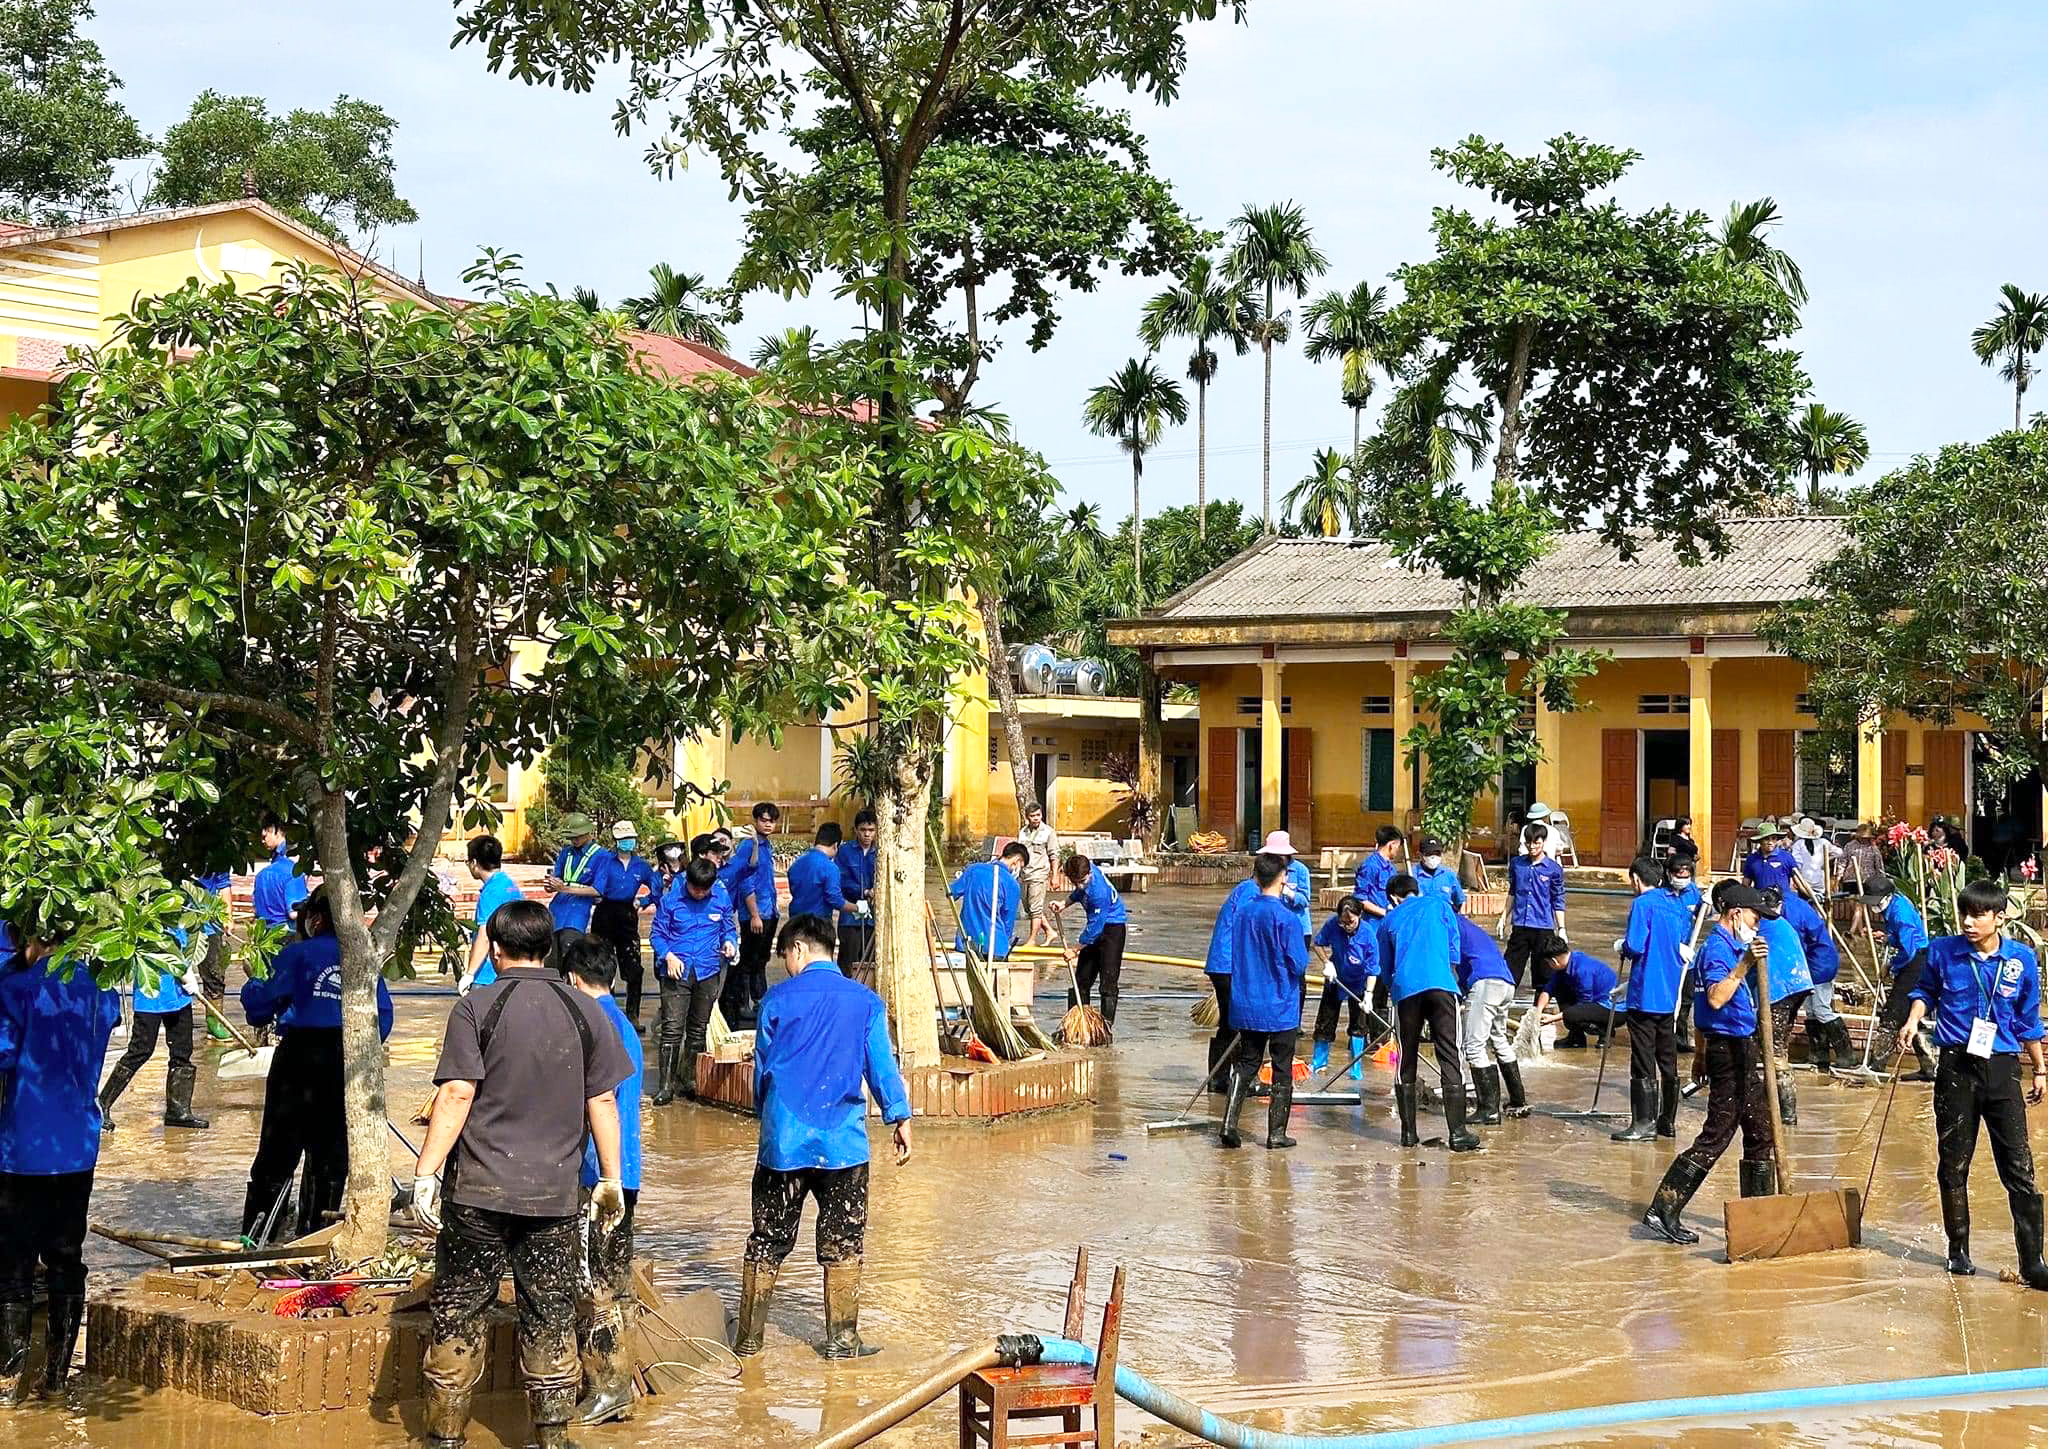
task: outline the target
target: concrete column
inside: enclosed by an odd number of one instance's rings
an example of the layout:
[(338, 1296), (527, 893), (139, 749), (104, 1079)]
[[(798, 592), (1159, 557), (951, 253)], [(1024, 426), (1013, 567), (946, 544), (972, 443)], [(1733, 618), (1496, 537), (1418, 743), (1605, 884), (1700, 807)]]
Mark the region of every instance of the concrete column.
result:
[(1703, 868), (1698, 875), (1703, 888), (1718, 851), (1729, 843), (1712, 839), (1713, 781), (1712, 658), (1701, 653), (1688, 656), (1689, 720), (1689, 810)]
[(1391, 661), (1392, 683), (1392, 714), (1394, 741), (1393, 800), (1396, 819), (1405, 822), (1414, 797), (1414, 769), (1409, 761), (1403, 742), (1414, 725), (1413, 680), (1413, 663), (1406, 657), (1397, 657)]
[(948, 784), (944, 813), (948, 837), (977, 841), (988, 832), (988, 788), (990, 776), (987, 755), (990, 734), (989, 697), (985, 676), (978, 674), (962, 681), (958, 716), (946, 737), (945, 750), (948, 768), (941, 774)]
[(693, 797), (684, 805), (685, 784), (694, 784), (702, 791), (718, 794), (727, 778), (728, 758), (728, 738), (722, 730), (716, 733), (690, 736), (679, 743), (676, 782), (677, 810), (686, 838), (713, 829), (716, 824), (712, 800)]
[(1261, 664), (1261, 765), (1260, 778), (1261, 800), (1260, 818), (1262, 831), (1269, 832), (1284, 828), (1285, 803), (1281, 796), (1281, 782), (1284, 757), (1284, 742), (1281, 709), (1281, 687), (1282, 667), (1268, 646)]
[[(1561, 721), (1558, 713), (1547, 706), (1539, 692), (1535, 699), (1535, 720), (1536, 736), (1541, 755), (1535, 766), (1535, 798), (1554, 809), (1565, 808), (1562, 803)], [(1594, 824), (1597, 833), (1597, 820)]]
[(1872, 716), (1864, 721), (1857, 733), (1857, 811), (1860, 821), (1874, 822), (1881, 817), (1883, 806), (1883, 752), (1884, 732), (1882, 716)]

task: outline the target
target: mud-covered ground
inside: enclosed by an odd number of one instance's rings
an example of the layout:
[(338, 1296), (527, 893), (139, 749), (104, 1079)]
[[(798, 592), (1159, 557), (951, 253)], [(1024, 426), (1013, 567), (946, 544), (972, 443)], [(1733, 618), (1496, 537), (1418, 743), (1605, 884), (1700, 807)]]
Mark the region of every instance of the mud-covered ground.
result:
[[(1097, 1106), (994, 1128), (919, 1126), (913, 1162), (895, 1169), (878, 1132), (863, 1331), (885, 1351), (859, 1364), (825, 1364), (809, 1348), (821, 1335), (820, 1284), (807, 1227), (774, 1301), (769, 1351), (737, 1383), (709, 1382), (643, 1406), (635, 1424), (578, 1431), (582, 1444), (796, 1446), (901, 1389), (946, 1355), (1010, 1328), (1056, 1329), (1076, 1244), (1092, 1248), (1090, 1337), (1115, 1264), (1129, 1270), (1122, 1361), (1219, 1412), (1306, 1434), (1398, 1429), (1643, 1399), (2042, 1366), (2048, 1298), (1997, 1279), (2015, 1260), (2003, 1195), (1983, 1150), (1973, 1180), (1979, 1277), (1958, 1281), (1943, 1274), (1927, 1088), (1901, 1086), (1885, 1137), (1861, 1250), (1733, 1267), (1723, 1261), (1719, 1203), (1736, 1191), (1732, 1151), (1692, 1206), (1701, 1244), (1684, 1250), (1651, 1240), (1635, 1223), (1672, 1154), (1670, 1144), (1610, 1144), (1611, 1123), (1545, 1115), (1589, 1104), (1599, 1053), (1558, 1053), (1526, 1074), (1539, 1115), (1486, 1132), (1487, 1151), (1463, 1156), (1397, 1146), (1382, 1068), (1370, 1073), (1371, 1107), (1296, 1109), (1294, 1151), (1219, 1151), (1212, 1135), (1146, 1136), (1142, 1125), (1180, 1114), (1201, 1075), (1203, 1031), (1189, 1022), (1201, 978), (1172, 968), (1132, 967)], [(132, 1085), (100, 1166), (94, 1217), (232, 1234), (258, 1122), (260, 1084), (200, 1081), (198, 1106), (214, 1130), (168, 1133), (160, 1125), (162, 1055)], [(651, 1112), (638, 1250), (661, 1263), (664, 1285), (736, 1294), (755, 1135), (750, 1119), (681, 1105)], [(17, 1410), (5, 1430), (8, 1444), (122, 1446), (396, 1445), (418, 1429), (413, 1406), (373, 1422), (339, 1414), (275, 1424), (173, 1395), (81, 1382), (67, 1410)], [(1519, 1442), (1690, 1446), (1884, 1444), (2007, 1446), (2048, 1442), (2048, 1395), (1878, 1406), (1762, 1423), (1708, 1422), (1589, 1432)], [(1884, 1094), (1799, 1075), (1801, 1124), (1788, 1139), (1797, 1186), (1865, 1181)], [(1219, 892), (1165, 888), (1132, 900), (1131, 949), (1200, 956)], [(425, 1091), (446, 993), (401, 990), (390, 1095), (408, 1106)], [(471, 1444), (524, 1443), (524, 1401), (506, 1395), (483, 1402)], [(1582, 897), (1574, 909), (1574, 940), (1605, 956), (1624, 902)], [(880, 1441), (912, 1448), (956, 1443), (950, 1400)], [(138, 1272), (141, 1258), (98, 1238), (88, 1246), (96, 1289)], [(1188, 1443), (1124, 1407), (1121, 1442)], [(1626, 1064), (1616, 1053), (1601, 1105), (1624, 1105)], [(1037, 1015), (1050, 1028), (1062, 1007), (1048, 978)], [(1698, 1129), (1703, 1096), (1680, 1114), (1681, 1145)]]

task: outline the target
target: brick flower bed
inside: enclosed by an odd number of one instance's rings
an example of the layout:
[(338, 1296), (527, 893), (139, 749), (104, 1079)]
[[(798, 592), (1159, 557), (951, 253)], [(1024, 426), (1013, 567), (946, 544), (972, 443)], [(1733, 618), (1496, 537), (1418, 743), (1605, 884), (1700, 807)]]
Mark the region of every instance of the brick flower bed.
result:
[[(1054, 1110), (1096, 1101), (1096, 1061), (1083, 1052), (1063, 1052), (1035, 1061), (993, 1064), (948, 1057), (941, 1067), (914, 1069), (905, 1075), (914, 1116), (919, 1119), (991, 1121), (1021, 1114)], [(751, 1114), (754, 1110), (752, 1061), (724, 1062), (707, 1053), (699, 1056), (697, 1082), (701, 1096), (715, 1104)], [(879, 1115), (871, 1103), (870, 1116)]]

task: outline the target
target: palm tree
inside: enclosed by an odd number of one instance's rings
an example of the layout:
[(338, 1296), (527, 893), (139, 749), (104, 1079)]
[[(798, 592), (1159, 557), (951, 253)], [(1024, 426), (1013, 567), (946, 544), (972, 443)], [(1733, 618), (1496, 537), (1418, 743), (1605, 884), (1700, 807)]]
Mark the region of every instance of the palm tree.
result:
[(1812, 403), (1794, 420), (1793, 437), (1802, 467), (1809, 476), (1809, 506), (1817, 513), (1823, 506), (1821, 478), (1825, 475), (1840, 475), (1854, 472), (1868, 461), (1869, 449), (1864, 427), (1843, 413), (1832, 410), (1818, 403)]
[(708, 305), (710, 298), (703, 274), (676, 271), (666, 263), (658, 263), (650, 269), (651, 290), (644, 296), (628, 298), (621, 304), (641, 329), (723, 350), (727, 345), (726, 333), (717, 320), (718, 312)]
[(571, 300), (587, 312), (594, 314), (604, 310), (599, 294), (592, 288), (585, 286), (577, 286), (572, 289)]
[(1135, 607), (1143, 608), (1141, 482), (1144, 453), (1157, 444), (1166, 423), (1184, 424), (1187, 419), (1186, 401), (1178, 383), (1160, 372), (1149, 356), (1145, 360), (1132, 359), (1088, 395), (1083, 408), (1083, 420), (1095, 436), (1115, 437), (1131, 456), (1133, 469), (1133, 590)]
[(787, 328), (780, 334), (764, 338), (755, 348), (751, 360), (753, 367), (763, 371), (770, 371), (811, 360), (815, 354), (815, 329), (808, 325)]
[(1249, 348), (1248, 319), (1244, 284), (1230, 281), (1209, 256), (1195, 258), (1181, 278), (1146, 303), (1138, 334), (1147, 347), (1156, 351), (1170, 338), (1183, 337), (1194, 343), (1186, 374), (1197, 390), (1197, 533), (1206, 534), (1206, 392), (1220, 362), (1211, 342), (1227, 341), (1241, 357)]
[(1724, 261), (1733, 268), (1752, 268), (1774, 283), (1785, 297), (1796, 306), (1803, 305), (1809, 297), (1800, 269), (1790, 256), (1770, 243), (1767, 232), (1783, 221), (1773, 198), (1766, 197), (1746, 203), (1733, 203), (1720, 231), (1713, 236)]
[(1230, 277), (1263, 289), (1264, 307), (1257, 315), (1252, 334), (1263, 352), (1264, 373), (1262, 465), (1262, 517), (1266, 530), (1272, 530), (1271, 482), (1272, 350), (1276, 342), (1284, 343), (1289, 333), (1288, 316), (1277, 308), (1277, 294), (1283, 290), (1299, 296), (1313, 279), (1327, 270), (1327, 259), (1314, 245), (1312, 231), (1299, 205), (1289, 202), (1263, 206), (1247, 205), (1230, 224), (1237, 238), (1226, 263)]
[(2014, 430), (2022, 426), (2022, 401), (2032, 375), (2031, 356), (2039, 353), (2048, 339), (2048, 295), (2024, 293), (2016, 284), (2008, 283), (2001, 287), (2002, 300), (1995, 317), (1972, 332), (1972, 343), (1976, 356), (1987, 367), (2003, 359), (2000, 376), (2014, 384)]
[(1318, 450), (1312, 461), (1311, 470), (1283, 499), (1283, 512), (1291, 513), (1303, 526), (1328, 539), (1357, 526), (1361, 503), (1361, 488), (1350, 468), (1348, 459), (1336, 449)]
[(1386, 288), (1360, 282), (1348, 293), (1334, 289), (1311, 303), (1303, 313), (1307, 336), (1305, 355), (1313, 362), (1340, 360), (1343, 368), (1341, 385), (1343, 402), (1354, 412), (1353, 451), (1360, 445), (1363, 412), (1373, 392), (1372, 369), (1387, 367), (1389, 343), (1386, 326)]
[(1387, 438), (1420, 462), (1434, 483), (1448, 483), (1457, 472), (1459, 454), (1465, 454), (1473, 467), (1479, 467), (1492, 443), (1491, 419), (1483, 406), (1455, 402), (1456, 381), (1437, 373), (1426, 373), (1394, 396), (1381, 422)]

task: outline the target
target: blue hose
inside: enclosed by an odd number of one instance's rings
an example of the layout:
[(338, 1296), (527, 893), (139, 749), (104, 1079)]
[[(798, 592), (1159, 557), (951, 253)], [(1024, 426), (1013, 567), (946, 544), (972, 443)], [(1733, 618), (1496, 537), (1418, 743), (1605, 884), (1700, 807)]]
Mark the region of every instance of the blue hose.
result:
[[(1302, 1435), (1259, 1429), (1220, 1417), (1157, 1386), (1132, 1369), (1119, 1365), (1116, 1372), (1117, 1395), (1161, 1420), (1223, 1449), (1415, 1449), (1673, 1420), (1739, 1416), (1748, 1418), (1830, 1407), (1863, 1407), (1876, 1403), (2048, 1390), (2048, 1368), (2030, 1369), (1611, 1404), (1453, 1425), (1346, 1435)], [(1060, 1338), (1044, 1338), (1042, 1363), (1093, 1366), (1094, 1353), (1088, 1346)]]

